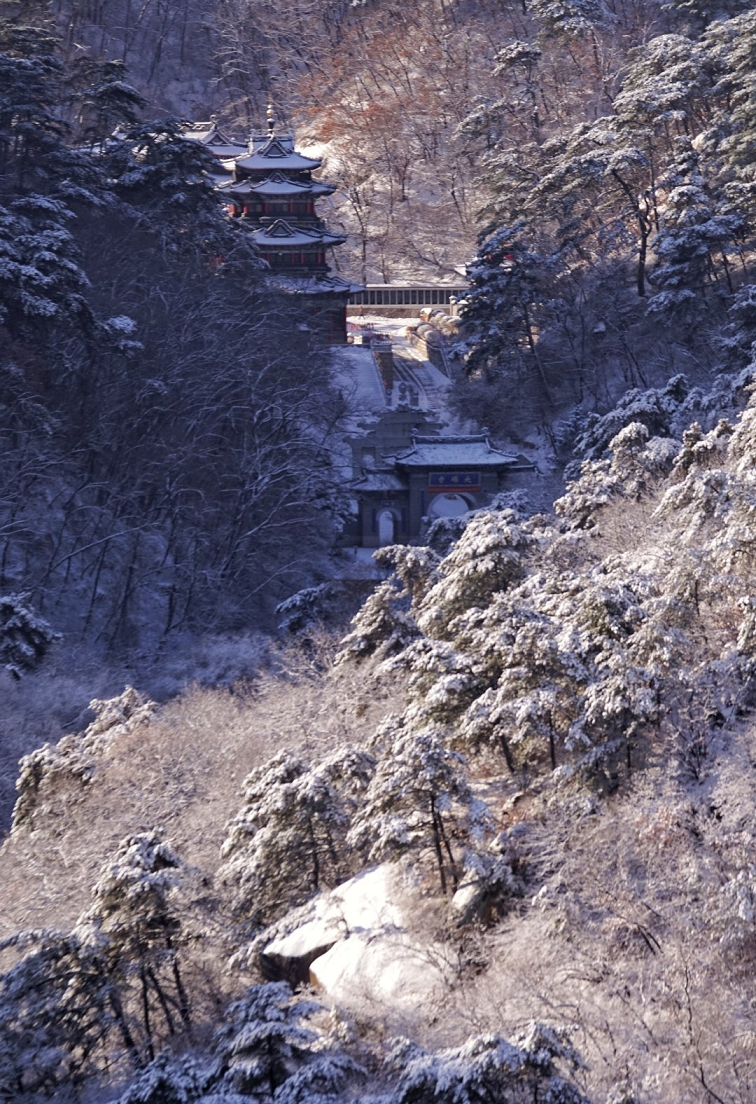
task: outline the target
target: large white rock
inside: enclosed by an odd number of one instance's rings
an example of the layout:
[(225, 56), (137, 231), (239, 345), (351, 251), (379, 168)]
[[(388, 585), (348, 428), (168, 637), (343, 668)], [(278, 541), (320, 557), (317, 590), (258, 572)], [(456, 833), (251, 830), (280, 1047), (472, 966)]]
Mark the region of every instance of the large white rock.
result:
[(330, 893), (329, 898), (332, 908), (336, 910), (346, 929), (345, 934), (362, 930), (403, 928), (406, 924), (400, 901), (404, 891), (401, 869), (389, 863), (364, 871), (336, 888)]
[(294, 982), (308, 980), (335, 1001), (351, 1005), (365, 1002), (408, 1009), (439, 994), (443, 986), (442, 956), (411, 937), (407, 931), (407, 918), (402, 906), (406, 893), (400, 868), (390, 863), (363, 872), (339, 886), (317, 901), (306, 922), (289, 933), (268, 943), (261, 952), (261, 962), (267, 976), (287, 977)]
[(364, 933), (355, 934), (337, 943), (327, 952), (313, 961), (310, 966), (310, 982), (339, 1003), (350, 1006), (360, 1005), (383, 1006), (393, 1010), (402, 1009), (410, 1010), (440, 997), (445, 979), (431, 948), (413, 942), (406, 934), (394, 931), (377, 937)]
[(263, 955), (302, 957), (317, 948), (325, 948), (357, 931), (372, 931), (404, 927), (404, 918), (395, 898), (400, 890), (398, 871), (390, 863), (362, 872), (316, 900), (310, 918), (295, 930), (270, 942), (263, 950)]

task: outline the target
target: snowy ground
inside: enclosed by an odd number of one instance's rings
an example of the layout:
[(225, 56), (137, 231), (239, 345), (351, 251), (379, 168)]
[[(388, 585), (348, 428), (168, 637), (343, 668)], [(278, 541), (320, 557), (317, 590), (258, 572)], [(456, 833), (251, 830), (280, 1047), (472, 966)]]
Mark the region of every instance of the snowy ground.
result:
[(390, 336), (394, 355), (395, 383), (392, 392), (386, 393), (368, 346), (350, 346), (333, 349), (334, 361), (341, 390), (354, 410), (357, 423), (370, 415), (378, 415), (384, 411), (405, 404), (436, 413), (444, 423), (449, 422), (446, 407), (446, 392), (450, 385), (449, 379), (420, 355), (406, 337), (406, 326), (420, 323), (420, 318), (387, 318), (379, 315), (368, 314), (349, 318), (352, 323), (369, 326), (376, 331)]
[(369, 346), (350, 346), (334, 346), (331, 351), (331, 361), (334, 379), (350, 410), (349, 427), (350, 431), (357, 432), (361, 421), (379, 416), (388, 408), (384, 388)]

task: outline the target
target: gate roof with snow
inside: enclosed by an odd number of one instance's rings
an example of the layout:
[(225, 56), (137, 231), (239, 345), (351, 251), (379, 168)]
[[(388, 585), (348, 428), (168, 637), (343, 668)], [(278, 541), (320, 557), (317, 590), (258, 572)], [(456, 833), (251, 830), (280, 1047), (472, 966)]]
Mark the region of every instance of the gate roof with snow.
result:
[(425, 468), (441, 469), (448, 468), (503, 468), (520, 465), (519, 458), (513, 454), (500, 451), (492, 446), (486, 434), (477, 435), (413, 436), (411, 448), (395, 455), (394, 460), (397, 467), (410, 469)]

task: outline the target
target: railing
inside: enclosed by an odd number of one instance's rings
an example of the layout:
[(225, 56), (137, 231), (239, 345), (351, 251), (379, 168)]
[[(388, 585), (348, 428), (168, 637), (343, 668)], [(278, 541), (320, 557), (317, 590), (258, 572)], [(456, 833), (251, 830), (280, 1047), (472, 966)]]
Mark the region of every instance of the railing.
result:
[(466, 286), (430, 285), (393, 285), (387, 284), (375, 285), (367, 284), (364, 290), (350, 295), (348, 303), (349, 308), (370, 306), (409, 307), (437, 306), (453, 308), (456, 300), (465, 297), (470, 289)]

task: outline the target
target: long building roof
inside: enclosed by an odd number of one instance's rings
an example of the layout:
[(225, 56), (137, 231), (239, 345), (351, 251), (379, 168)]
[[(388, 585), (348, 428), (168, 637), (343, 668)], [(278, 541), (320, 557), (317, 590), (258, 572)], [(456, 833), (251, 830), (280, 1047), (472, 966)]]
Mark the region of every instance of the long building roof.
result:
[(432, 436), (413, 436), (411, 447), (405, 451), (398, 453), (395, 458), (397, 466), (405, 468), (475, 468), (512, 466), (519, 463), (518, 457), (510, 453), (506, 453), (492, 447), (486, 435)]

